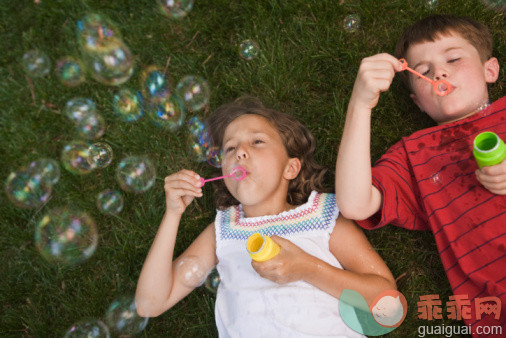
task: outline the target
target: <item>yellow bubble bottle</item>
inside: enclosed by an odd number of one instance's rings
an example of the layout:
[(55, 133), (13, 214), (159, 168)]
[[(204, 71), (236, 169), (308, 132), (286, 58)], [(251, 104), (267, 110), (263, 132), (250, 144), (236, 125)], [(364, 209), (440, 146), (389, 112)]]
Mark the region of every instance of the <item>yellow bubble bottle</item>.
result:
[(279, 252), (280, 248), (269, 236), (263, 235), (259, 233), (253, 233), (248, 239), (246, 245), (247, 250), (252, 259), (256, 261), (261, 262), (266, 261), (276, 256)]

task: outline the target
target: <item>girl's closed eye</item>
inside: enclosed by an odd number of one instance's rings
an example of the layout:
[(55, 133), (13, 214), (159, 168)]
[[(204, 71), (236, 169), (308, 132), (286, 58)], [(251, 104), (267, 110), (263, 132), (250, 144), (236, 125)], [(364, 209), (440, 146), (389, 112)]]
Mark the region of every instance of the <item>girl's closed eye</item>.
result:
[(252, 143), (257, 144), (265, 143), (263, 140), (257, 139)]
[(448, 59), (448, 63), (453, 63), (461, 59), (459, 58), (454, 58), (449, 60)]

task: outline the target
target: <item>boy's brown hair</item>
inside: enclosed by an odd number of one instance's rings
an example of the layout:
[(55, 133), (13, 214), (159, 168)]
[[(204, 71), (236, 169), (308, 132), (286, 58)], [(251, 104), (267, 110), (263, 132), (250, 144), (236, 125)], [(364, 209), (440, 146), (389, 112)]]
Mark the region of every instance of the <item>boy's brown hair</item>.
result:
[[(394, 55), (398, 58), (405, 58), (409, 48), (414, 44), (425, 42), (432, 42), (441, 37), (453, 34), (461, 36), (476, 48), (483, 63), (492, 57), (493, 40), (490, 32), (486, 26), (468, 17), (458, 17), (450, 15), (433, 15), (420, 20), (416, 22), (405, 30), (403, 34), (396, 44)], [(407, 73), (402, 71), (401, 76), (403, 81), (409, 86)]]
[[(223, 138), (227, 126), (238, 117), (249, 114), (254, 114), (265, 118), (277, 131), (281, 138), (289, 158), (298, 158), (301, 162), (301, 169), (297, 177), (290, 181), (286, 201), (292, 205), (300, 205), (306, 202), (312, 190), (320, 192), (326, 192), (330, 190), (324, 188), (323, 177), (327, 170), (324, 166), (319, 165), (314, 158), (316, 143), (314, 138), (307, 128), (292, 116), (275, 110), (264, 107), (260, 100), (250, 96), (243, 96), (218, 108), (206, 121), (211, 139), (213, 144), (222, 148)], [(219, 209), (223, 209), (239, 203), (230, 193), (222, 180), (214, 182), (214, 188), (216, 204)]]

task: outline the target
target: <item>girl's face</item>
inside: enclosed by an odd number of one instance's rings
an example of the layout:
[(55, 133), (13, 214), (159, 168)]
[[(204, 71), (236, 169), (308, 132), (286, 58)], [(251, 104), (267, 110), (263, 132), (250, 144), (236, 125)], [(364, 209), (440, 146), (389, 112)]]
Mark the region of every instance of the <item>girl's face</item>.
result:
[(268, 120), (261, 116), (252, 114), (247, 114), (239, 117), (230, 123), (225, 130), (223, 141), (223, 155), (222, 170), (224, 175), (229, 174), (236, 166), (242, 166), (247, 172), (246, 178), (240, 181), (236, 181), (232, 178), (225, 179), (225, 184), (230, 192), (244, 207), (251, 206), (259, 206), (264, 203), (268, 204), (278, 198), (286, 202), (289, 181), (297, 176), (300, 166), (299, 160), (289, 158), (281, 138), (277, 131)]

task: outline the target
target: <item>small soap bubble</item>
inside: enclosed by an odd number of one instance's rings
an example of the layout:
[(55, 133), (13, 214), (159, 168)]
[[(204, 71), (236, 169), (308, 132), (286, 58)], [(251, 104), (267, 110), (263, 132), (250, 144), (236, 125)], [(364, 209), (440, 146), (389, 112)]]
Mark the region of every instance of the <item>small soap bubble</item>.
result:
[(198, 135), (202, 133), (205, 129), (206, 128), (204, 122), (197, 116), (193, 116), (188, 120), (187, 125), (190, 134), (198, 138)]
[(84, 69), (82, 63), (78, 60), (74, 58), (70, 57), (65, 57), (58, 60), (56, 64), (56, 74), (60, 81), (66, 86), (70, 87), (74, 87), (79, 85), (85, 81)]
[(63, 338), (109, 338), (110, 336), (109, 330), (105, 324), (101, 321), (97, 319), (90, 319), (86, 320), (82, 320), (74, 324), (69, 328)]
[(64, 110), (64, 114), (71, 120), (76, 123), (83, 119), (83, 118), (91, 113), (96, 113), (96, 105), (91, 99), (79, 97), (77, 97), (67, 101)]
[(61, 174), (60, 167), (56, 160), (51, 159), (43, 158), (38, 160), (31, 162), (28, 166), (26, 170), (29, 173), (34, 176), (39, 175), (41, 176), (41, 180), (45, 180), (49, 185), (55, 185), (59, 181)]
[(159, 5), (160, 11), (166, 16), (173, 19), (179, 19), (185, 17), (191, 10), (193, 8), (194, 0), (159, 0)]
[(426, 0), (425, 4), (425, 8), (429, 10), (432, 10), (438, 7), (439, 5), (439, 0)]
[(105, 190), (97, 195), (97, 207), (102, 213), (114, 215), (118, 214), (122, 211), (124, 204), (123, 196), (119, 191), (115, 190)]
[(144, 113), (142, 106), (141, 99), (139, 93), (135, 93), (129, 89), (122, 89), (114, 95), (113, 102), (113, 110), (116, 116), (117, 116), (122, 120), (127, 122), (131, 122), (136, 121), (142, 117)]
[(482, 0), (482, 1), (485, 5), (491, 9), (499, 11), (506, 11), (506, 1), (504, 0)]
[(220, 147), (214, 146), (210, 146), (206, 151), (206, 159), (208, 163), (212, 166), (217, 168), (221, 168), (222, 162), (222, 151)]
[(216, 294), (219, 285), (221, 280), (220, 276), (215, 266), (207, 276), (205, 280), (204, 284), (207, 290), (211, 291), (211, 292)]
[(430, 182), (435, 185), (441, 185), (442, 183), (441, 177), (438, 171), (437, 173), (433, 174), (430, 178)]
[(51, 66), (50, 60), (47, 55), (43, 52), (39, 50), (35, 49), (36, 50), (31, 50), (27, 52), (23, 55), (21, 63), (24, 70), (27, 75), (34, 78), (46, 76), (50, 72)]
[(176, 87), (176, 93), (182, 100), (186, 108), (191, 111), (197, 111), (205, 107), (209, 103), (210, 95), (210, 91), (208, 83), (206, 80), (199, 76), (187, 75), (181, 79)]
[(137, 313), (137, 309), (134, 297), (128, 296), (122, 296), (114, 300), (110, 305), (105, 315), (105, 322), (111, 330), (119, 336), (125, 336), (133, 335), (142, 331), (147, 325), (149, 317), (140, 317)]
[(156, 169), (152, 162), (149, 158), (142, 156), (131, 156), (123, 159), (118, 165), (116, 171), (116, 178), (120, 186), (124, 191), (138, 193), (143, 192), (151, 188), (155, 181), (156, 175)]
[(64, 146), (61, 155), (61, 161), (64, 168), (70, 172), (74, 174), (87, 174), (95, 169), (93, 162), (90, 158), (90, 150), (89, 152), (90, 144), (83, 141), (75, 140), (77, 141), (72, 141)]
[(115, 38), (110, 38), (108, 42), (99, 48), (97, 48), (82, 53), (83, 61), (93, 78), (102, 84), (114, 86), (120, 85), (127, 81), (132, 76), (134, 69), (134, 60), (130, 50), (124, 43), (122, 40)]
[(251, 60), (255, 58), (256, 58), (259, 53), (260, 49), (258, 43), (253, 40), (247, 39), (242, 42), (239, 47), (239, 53), (240, 57), (246, 60)]
[(201, 285), (204, 281), (210, 270), (208, 266), (196, 256), (186, 256), (178, 260), (175, 271), (176, 275), (179, 279), (181, 283), (188, 287), (192, 288)]
[(92, 163), (91, 166), (98, 168), (104, 168), (108, 166), (112, 162), (113, 156), (113, 151), (110, 145), (104, 142), (96, 142), (90, 146), (89, 152), (91, 153), (89, 158)]
[(169, 78), (167, 74), (160, 68), (156, 66), (149, 66), (142, 72), (141, 77), (141, 91), (145, 99), (149, 101), (154, 101), (165, 99), (169, 97), (171, 93), (171, 83)]
[(147, 115), (155, 125), (173, 131), (175, 131), (179, 129), (183, 123), (185, 118), (185, 111), (183, 106), (179, 98), (174, 96), (169, 97), (164, 99), (156, 102), (151, 102), (146, 105), (146, 111)]
[(344, 30), (350, 33), (354, 33), (360, 29), (360, 18), (358, 15), (354, 14), (349, 14), (351, 15), (346, 16), (344, 20), (343, 25)]
[(37, 248), (43, 257), (49, 261), (69, 265), (78, 264), (83, 262), (91, 257), (96, 249), (98, 241), (98, 233), (96, 225), (93, 219), (84, 211), (65, 208), (58, 208), (49, 211), (39, 220), (36, 226), (35, 237), (35, 243)]
[(77, 134), (81, 137), (88, 140), (94, 140), (98, 139), (103, 136), (105, 131), (106, 127), (105, 121), (101, 115), (97, 113), (89, 113), (85, 115), (84, 114), (83, 118), (76, 122), (76, 126)]
[(38, 208), (48, 201), (52, 191), (52, 185), (39, 174), (34, 173), (24, 169), (19, 171), (13, 172), (7, 177), (5, 184), (5, 192), (10, 201), (17, 207), (28, 209)]

